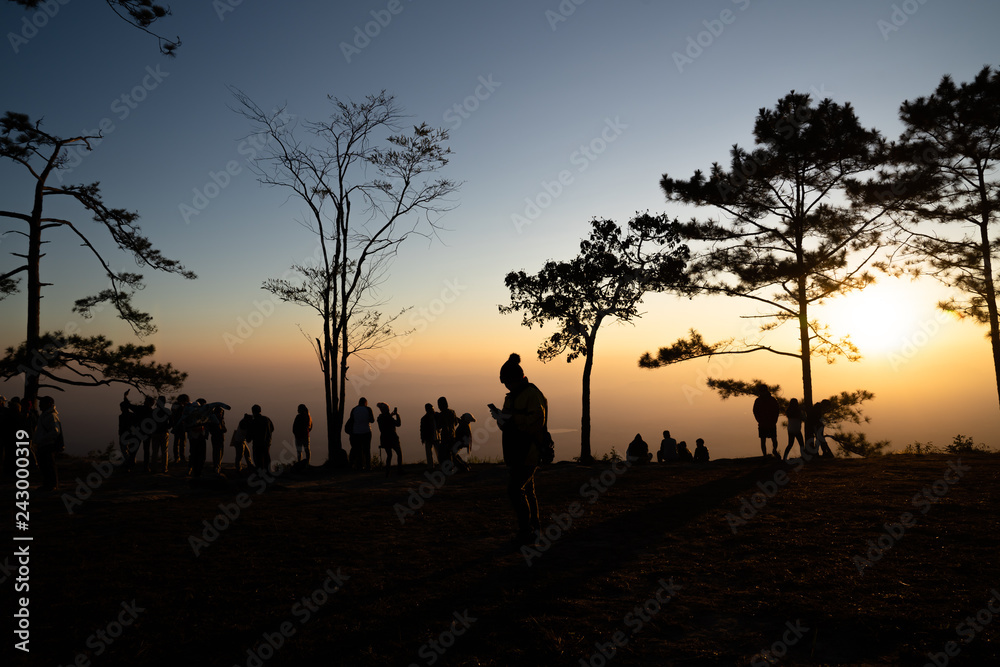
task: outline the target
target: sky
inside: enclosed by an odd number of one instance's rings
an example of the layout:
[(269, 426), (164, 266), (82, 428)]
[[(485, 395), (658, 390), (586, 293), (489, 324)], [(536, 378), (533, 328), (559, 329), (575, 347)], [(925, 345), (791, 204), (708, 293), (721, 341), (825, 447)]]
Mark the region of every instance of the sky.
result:
[[(473, 413), (477, 457), (499, 458), (500, 442), (485, 405), (504, 398), (497, 371), (512, 351), (520, 354), (526, 374), (550, 399), (550, 422), (560, 460), (579, 454), (581, 360), (539, 362), (534, 351), (552, 329), (524, 328), (518, 315), (500, 315), (497, 307), (510, 301), (502, 280), (509, 270), (537, 271), (547, 259), (570, 259), (594, 216), (624, 223), (639, 210), (705, 219), (715, 213), (667, 203), (657, 183), (664, 173), (680, 178), (725, 159), (732, 144), (750, 146), (755, 115), (792, 90), (853, 105), (862, 123), (895, 140), (900, 102), (931, 93), (945, 74), (967, 82), (985, 65), (1000, 66), (1000, 5), (969, 0), (798, 2), (776, 0), (471, 2), (402, 0), (344, 3), (217, 0), (212, 3), (176, 3), (155, 29), (183, 41), (174, 59), (159, 55), (155, 39), (123, 23), (103, 3), (70, 1), (27, 12), (10, 2), (0, 2), (0, 93), (4, 109), (28, 114), (57, 136), (102, 130), (103, 140), (60, 175), (65, 183), (100, 182), (107, 204), (139, 211), (143, 230), (161, 251), (199, 275), (195, 281), (149, 271), (135, 304), (153, 314), (158, 332), (141, 342), (108, 311), (86, 321), (72, 312), (72, 301), (105, 287), (100, 268), (74, 238), (54, 232), (43, 263), (43, 331), (75, 324), (83, 334), (105, 333), (117, 342), (153, 343), (157, 359), (189, 373), (184, 392), (231, 405), (230, 426), (256, 402), (275, 423), (277, 447), (288, 446), (296, 405), (306, 403), (315, 418), (314, 457), (326, 460), (322, 376), (309, 342), (322, 328), (312, 311), (278, 301), (260, 286), (313, 255), (317, 239), (301, 225), (305, 207), (286, 193), (260, 185), (251, 170), (250, 124), (233, 110), (235, 87), (267, 110), (283, 106), (298, 120), (323, 120), (333, 111), (328, 96), (351, 101), (386, 89), (413, 120), (450, 130), (451, 161), (440, 174), (462, 183), (435, 237), (412, 236), (402, 245), (381, 292), (387, 313), (411, 307), (398, 321), (411, 334), (350, 367), (348, 397), (399, 406), (404, 460), (422, 458), (416, 428), (423, 404), (445, 395), (458, 413)], [(949, 292), (933, 282), (884, 277), (865, 293), (831, 301), (821, 314), (834, 332), (852, 332), (865, 358), (856, 363), (814, 361), (813, 384), (817, 397), (862, 388), (875, 392), (864, 431), (898, 449), (916, 441), (947, 445), (957, 433), (1000, 448), (1000, 414), (985, 327), (951, 319), (934, 308)], [(637, 358), (698, 328), (710, 341), (753, 331), (755, 307), (739, 300), (654, 294), (645, 299), (640, 320), (603, 327), (596, 345), (592, 400), (594, 452), (622, 451), (637, 431), (654, 447), (665, 428), (681, 441), (703, 437), (715, 458), (759, 453), (750, 399), (721, 400), (705, 387), (706, 377), (760, 378), (781, 385), (787, 397), (802, 393), (798, 361), (774, 356), (717, 357), (655, 370), (638, 369)], [(71, 454), (102, 448), (114, 439), (121, 388), (66, 391), (56, 395)], [(32, 181), (18, 165), (1, 164), (0, 209), (29, 210)], [(15, 295), (0, 303), (0, 341), (6, 347), (24, 340), (25, 298)], [(19, 239), (10, 233), (0, 237), (0, 267), (14, 266)], [(134, 262), (93, 229), (116, 270), (134, 268)], [(770, 342), (794, 350), (797, 333), (781, 328)], [(69, 206), (55, 211), (90, 225), (86, 213)], [(22, 393), (21, 380), (0, 385), (7, 398)]]

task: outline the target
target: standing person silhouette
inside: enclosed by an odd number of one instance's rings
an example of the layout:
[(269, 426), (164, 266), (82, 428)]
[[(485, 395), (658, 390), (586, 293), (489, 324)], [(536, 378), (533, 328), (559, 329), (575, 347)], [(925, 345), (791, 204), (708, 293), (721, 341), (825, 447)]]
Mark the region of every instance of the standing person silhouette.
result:
[(787, 460), (789, 454), (796, 440), (798, 441), (800, 450), (800, 456), (804, 455), (804, 443), (802, 429), (804, 416), (798, 402), (797, 398), (792, 398), (789, 403), (786, 413), (787, 423), (788, 443), (783, 455), (783, 460)]
[(307, 466), (311, 461), (310, 438), (310, 434), (313, 427), (313, 422), (306, 405), (300, 404), (297, 408), (297, 413), (294, 419), (292, 428), (296, 451), (296, 462), (302, 460), (304, 453), (304, 459)]
[(459, 471), (468, 472), (472, 469), (469, 464), (460, 454), (460, 450), (466, 450), (467, 455), (471, 454), (472, 435), (470, 424), (476, 421), (475, 417), (471, 413), (465, 412), (459, 419), (459, 423), (456, 429), (456, 434), (455, 443), (452, 449), (452, 458)]
[(825, 435), (825, 428), (828, 419), (827, 415), (832, 411), (833, 407), (831, 401), (827, 399), (823, 399), (820, 403), (815, 406), (815, 437), (816, 445), (821, 452), (821, 456), (833, 458), (834, 454), (829, 447)]
[(39, 405), (41, 412), (33, 436), (33, 442), (38, 463), (38, 467), (42, 478), (42, 484), (38, 491), (43, 492), (54, 491), (58, 486), (58, 477), (54, 454), (64, 449), (62, 425), (57, 412), (54, 399), (49, 396), (39, 398)]
[(157, 397), (153, 413), (154, 428), (151, 437), (151, 452), (150, 457), (152, 471), (156, 473), (167, 473), (169, 460), (169, 434), (171, 418), (170, 409), (166, 407), (166, 398), (162, 395)]
[(753, 414), (758, 424), (758, 432), (763, 457), (768, 457), (766, 443), (769, 437), (772, 441), (774, 458), (780, 458), (778, 450), (776, 426), (780, 411), (776, 400), (765, 385), (761, 384), (757, 388), (758, 397), (753, 404)]
[(509, 471), (507, 494), (517, 519), (517, 532), (514, 538), (514, 544), (526, 546), (535, 544), (539, 537), (540, 525), (534, 475), (539, 464), (541, 448), (546, 435), (548, 408), (546, 398), (540, 390), (526, 378), (520, 364), (520, 356), (512, 353), (500, 370), (499, 379), (508, 390), (501, 411), (490, 403), (491, 414), (502, 431), (502, 444), (504, 459)]
[(380, 433), (380, 448), (386, 451), (385, 477), (389, 476), (392, 466), (392, 453), (396, 452), (398, 460), (397, 468), (401, 469), (402, 463), (400, 440), (396, 430), (401, 424), (401, 419), (398, 414), (398, 408), (394, 408), (390, 413), (388, 404), (380, 401), (377, 405), (380, 411), (377, 421)]
[[(437, 425), (437, 416), (431, 403), (425, 403), (425, 413), (421, 418), (419, 424), (420, 437), (425, 449), (426, 460), (428, 469), (432, 469), (434, 465), (434, 450), (439, 448), (440, 444), (440, 437)], [(442, 461), (439, 456), (439, 463)]]
[(181, 394), (172, 406), (171, 431), (173, 435), (173, 463), (186, 462), (185, 450), (187, 441), (187, 432), (178, 425), (186, 407), (191, 403), (188, 394)]
[(365, 397), (361, 397), (357, 406), (352, 409), (349, 421), (349, 436), (351, 448), (350, 455), (350, 466), (355, 470), (371, 471), (371, 445), (372, 435), (371, 424), (375, 422), (375, 415), (369, 406)]
[(251, 410), (251, 418), (249, 424), (249, 435), (248, 439), (252, 441), (253, 458), (258, 470), (270, 473), (271, 463), (270, 450), (274, 429), (273, 422), (267, 417), (263, 415), (261, 406), (254, 404)]
[(225, 434), (228, 430), (225, 423), (224, 408), (220, 406), (216, 406), (212, 411), (214, 419), (208, 422), (207, 427), (211, 442), (213, 466), (217, 476), (222, 474), (225, 439)]
[(443, 396), (438, 399), (437, 425), (439, 433), (438, 459), (440, 464), (446, 460), (454, 462), (454, 447), (456, 439), (456, 430), (458, 426), (459, 419), (455, 411), (449, 408), (447, 398)]

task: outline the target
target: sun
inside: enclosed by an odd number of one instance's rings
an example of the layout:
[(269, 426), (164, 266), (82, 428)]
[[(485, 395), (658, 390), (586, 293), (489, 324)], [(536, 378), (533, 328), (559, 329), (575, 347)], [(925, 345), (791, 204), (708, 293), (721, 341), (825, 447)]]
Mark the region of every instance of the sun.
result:
[(896, 279), (886, 279), (859, 291), (834, 299), (816, 308), (816, 313), (821, 323), (828, 325), (830, 335), (836, 340), (848, 335), (863, 357), (888, 355), (900, 350), (930, 328), (930, 324), (940, 318), (940, 314), (935, 312), (936, 300), (927, 291), (921, 292), (916, 284)]

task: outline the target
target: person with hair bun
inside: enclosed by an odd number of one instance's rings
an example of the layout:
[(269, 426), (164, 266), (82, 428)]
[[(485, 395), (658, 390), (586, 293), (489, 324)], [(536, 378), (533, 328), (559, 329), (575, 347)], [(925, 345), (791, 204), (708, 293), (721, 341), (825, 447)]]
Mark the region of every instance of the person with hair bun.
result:
[(539, 510), (535, 490), (534, 475), (540, 461), (540, 454), (547, 431), (547, 400), (541, 391), (525, 377), (518, 354), (512, 353), (500, 369), (499, 379), (508, 390), (504, 400), (503, 409), (499, 411), (493, 403), (488, 406), (502, 433), (502, 444), (504, 460), (509, 470), (508, 493), (518, 524), (514, 542), (522, 547), (537, 544), (540, 532)]

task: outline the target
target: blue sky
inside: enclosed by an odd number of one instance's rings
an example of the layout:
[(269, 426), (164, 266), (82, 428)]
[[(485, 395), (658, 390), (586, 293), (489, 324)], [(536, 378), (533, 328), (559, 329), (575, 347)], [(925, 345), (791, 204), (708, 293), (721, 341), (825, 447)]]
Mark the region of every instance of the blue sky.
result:
[[(945, 73), (966, 81), (985, 65), (1000, 66), (998, 4), (968, 1), (848, 2), (732, 1), (436, 2), (276, 3), (219, 1), (176, 5), (156, 29), (184, 40), (176, 58), (161, 57), (153, 39), (117, 20), (101, 3), (53, 2), (46, 16), (0, 2), (2, 107), (43, 118), (46, 130), (63, 135), (104, 128), (105, 139), (66, 176), (67, 182), (101, 181), (107, 203), (140, 211), (144, 229), (158, 247), (200, 275), (196, 282), (147, 273), (148, 287), (137, 300), (157, 317), (159, 358), (191, 372), (190, 392), (230, 403), (240, 412), (269, 399), (278, 430), (289, 429), (297, 402), (321, 404), (319, 373), (297, 325), (314, 334), (320, 327), (304, 309), (270, 303), (260, 284), (310, 255), (315, 241), (296, 221), (303, 208), (280, 192), (260, 186), (246, 164), (248, 123), (234, 111), (229, 86), (240, 88), (265, 109), (284, 104), (297, 119), (321, 119), (331, 111), (326, 95), (355, 100), (385, 88), (414, 120), (450, 129), (454, 156), (443, 175), (463, 182), (439, 238), (407, 240), (384, 288), (390, 308), (425, 308), (419, 332), (391, 355), (369, 390), (404, 407), (414, 425), (423, 403), (443, 393), (465, 394), (474, 413), (503, 395), (494, 374), (511, 350), (530, 360), (543, 334), (496, 312), (506, 298), (502, 276), (511, 269), (537, 269), (545, 259), (571, 257), (590, 217), (626, 218), (646, 209), (685, 217), (710, 213), (667, 207), (657, 184), (663, 172), (682, 177), (725, 158), (732, 143), (749, 144), (754, 115), (792, 89), (853, 104), (862, 122), (895, 139), (901, 129), (896, 116), (901, 101), (930, 93)], [(683, 386), (696, 384), (706, 366), (640, 373), (633, 368), (639, 354), (683, 335), (690, 325), (724, 337), (740, 327), (746, 307), (732, 302), (684, 302), (660, 294), (647, 300), (647, 315), (637, 325), (612, 328), (600, 342), (595, 373), (595, 451), (626, 444), (638, 429), (652, 442), (669, 421), (718, 445), (721, 454), (754, 453), (749, 407), (705, 396), (687, 410)], [(871, 414), (899, 447), (916, 439), (946, 442), (968, 424), (981, 441), (1000, 431), (981, 329), (964, 323), (948, 329), (890, 376), (901, 386), (911, 386), (949, 356), (950, 336), (983, 350), (953, 390), (957, 423), (904, 429), (909, 400), (894, 399), (895, 383), (878, 392)], [(71, 302), (103, 286), (95, 266), (70, 239), (55, 237), (42, 267), (49, 282), (42, 326), (55, 329), (72, 320)], [(579, 418), (579, 365), (529, 362), (529, 376), (555, 397), (553, 417), (570, 453)], [(65, 397), (65, 411), (82, 422), (107, 413), (107, 421), (82, 428), (98, 443), (111, 438), (116, 391)], [(818, 391), (865, 386), (880, 358), (816, 369)], [(0, 166), (0, 207), (26, 208), (30, 181), (6, 163)], [(4, 344), (23, 339), (23, 299), (0, 302)], [(725, 369), (744, 375), (761, 371), (795, 388), (798, 368), (761, 360)], [(80, 324), (88, 332), (106, 331), (124, 341), (130, 332), (104, 314)], [(224, 341), (256, 312), (268, 316), (235, 348)], [(929, 305), (914, 328), (933, 319), (934, 286), (920, 285)], [(116, 269), (130, 265), (128, 258), (115, 253)], [(703, 428), (725, 414), (724, 427)], [(6, 235), (0, 252), (17, 245)]]

